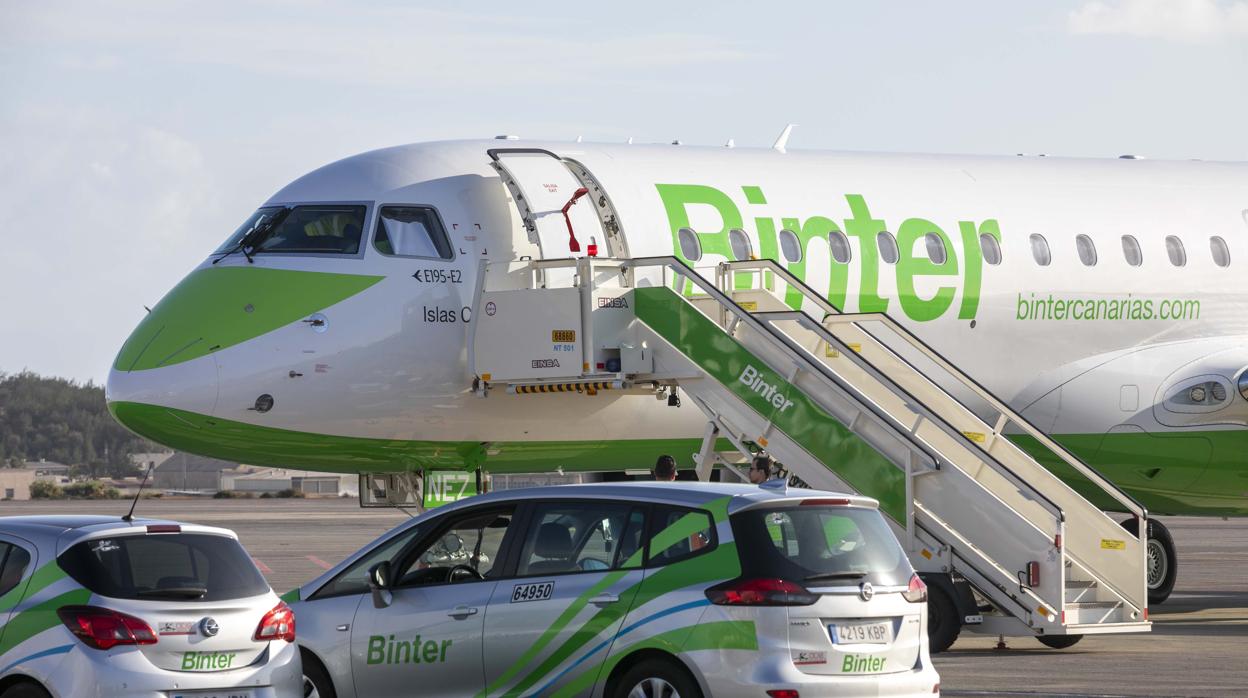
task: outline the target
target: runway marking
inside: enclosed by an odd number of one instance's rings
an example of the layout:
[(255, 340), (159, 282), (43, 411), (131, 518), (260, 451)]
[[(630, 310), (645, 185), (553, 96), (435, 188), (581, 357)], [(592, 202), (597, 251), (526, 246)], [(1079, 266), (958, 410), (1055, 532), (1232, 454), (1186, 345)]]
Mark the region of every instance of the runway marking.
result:
[(258, 558), (252, 557), (253, 563), (258, 567), (263, 574), (269, 575), (273, 573), (273, 570), (264, 563)]
[(323, 569), (328, 570), (334, 567), (330, 564), (313, 555), (304, 556), (314, 564)]

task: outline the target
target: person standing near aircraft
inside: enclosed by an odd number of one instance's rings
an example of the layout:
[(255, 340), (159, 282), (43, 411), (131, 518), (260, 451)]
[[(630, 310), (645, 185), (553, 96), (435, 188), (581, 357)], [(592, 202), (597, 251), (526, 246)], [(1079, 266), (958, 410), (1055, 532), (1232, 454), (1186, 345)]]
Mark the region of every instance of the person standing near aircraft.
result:
[(677, 468), (675, 460), (671, 455), (663, 455), (658, 458), (652, 472), (655, 481), (670, 482), (677, 480)]
[(754, 484), (761, 484), (771, 478), (773, 470), (774, 459), (768, 454), (759, 452), (753, 459), (748, 475), (750, 482)]

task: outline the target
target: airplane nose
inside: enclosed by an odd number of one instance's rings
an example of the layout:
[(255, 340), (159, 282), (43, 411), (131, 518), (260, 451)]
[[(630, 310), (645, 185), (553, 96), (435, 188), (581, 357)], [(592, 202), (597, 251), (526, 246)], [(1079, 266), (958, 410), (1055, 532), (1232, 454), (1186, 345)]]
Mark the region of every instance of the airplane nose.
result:
[(111, 413), (123, 426), (145, 437), (171, 446), (170, 431), (192, 416), (210, 417), (215, 413), (218, 393), (217, 365), (214, 357), (206, 356), (173, 366), (137, 371), (111, 370), (105, 388), (106, 402)]

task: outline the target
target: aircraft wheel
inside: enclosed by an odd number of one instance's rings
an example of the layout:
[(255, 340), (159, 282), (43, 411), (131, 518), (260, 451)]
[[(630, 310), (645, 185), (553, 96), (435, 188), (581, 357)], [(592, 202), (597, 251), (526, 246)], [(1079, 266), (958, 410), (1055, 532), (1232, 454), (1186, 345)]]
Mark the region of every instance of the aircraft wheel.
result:
[(932, 583), (928, 588), (928, 627), (929, 651), (934, 654), (948, 650), (954, 643), (959, 635), (961, 627), (961, 618), (955, 602), (945, 590), (938, 585)]
[(1057, 635), (1043, 636), (1043, 635), (1036, 638), (1039, 642), (1053, 649), (1066, 649), (1078, 643), (1083, 637), (1083, 635)]
[[(1173, 590), (1177, 577), (1178, 564), (1175, 546), (1171, 535), (1166, 527), (1158, 521), (1151, 518), (1148, 522), (1148, 531), (1146, 540), (1147, 552), (1146, 564), (1148, 599), (1150, 605), (1160, 604), (1166, 600)], [(1138, 520), (1132, 519), (1122, 523), (1123, 528), (1134, 535), (1138, 535)]]

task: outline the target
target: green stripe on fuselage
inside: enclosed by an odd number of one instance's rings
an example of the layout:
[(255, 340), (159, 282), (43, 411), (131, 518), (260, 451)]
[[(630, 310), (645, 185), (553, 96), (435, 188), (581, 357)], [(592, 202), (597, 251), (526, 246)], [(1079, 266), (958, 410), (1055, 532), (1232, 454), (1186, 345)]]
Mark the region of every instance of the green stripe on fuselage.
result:
[(139, 324), (123, 346), (114, 363), (116, 371), (138, 371), (182, 363), (240, 343), (305, 318), (309, 315), (355, 295), (381, 281), (385, 277), (261, 268), (250, 266), (208, 267), (194, 271), (170, 291)]

